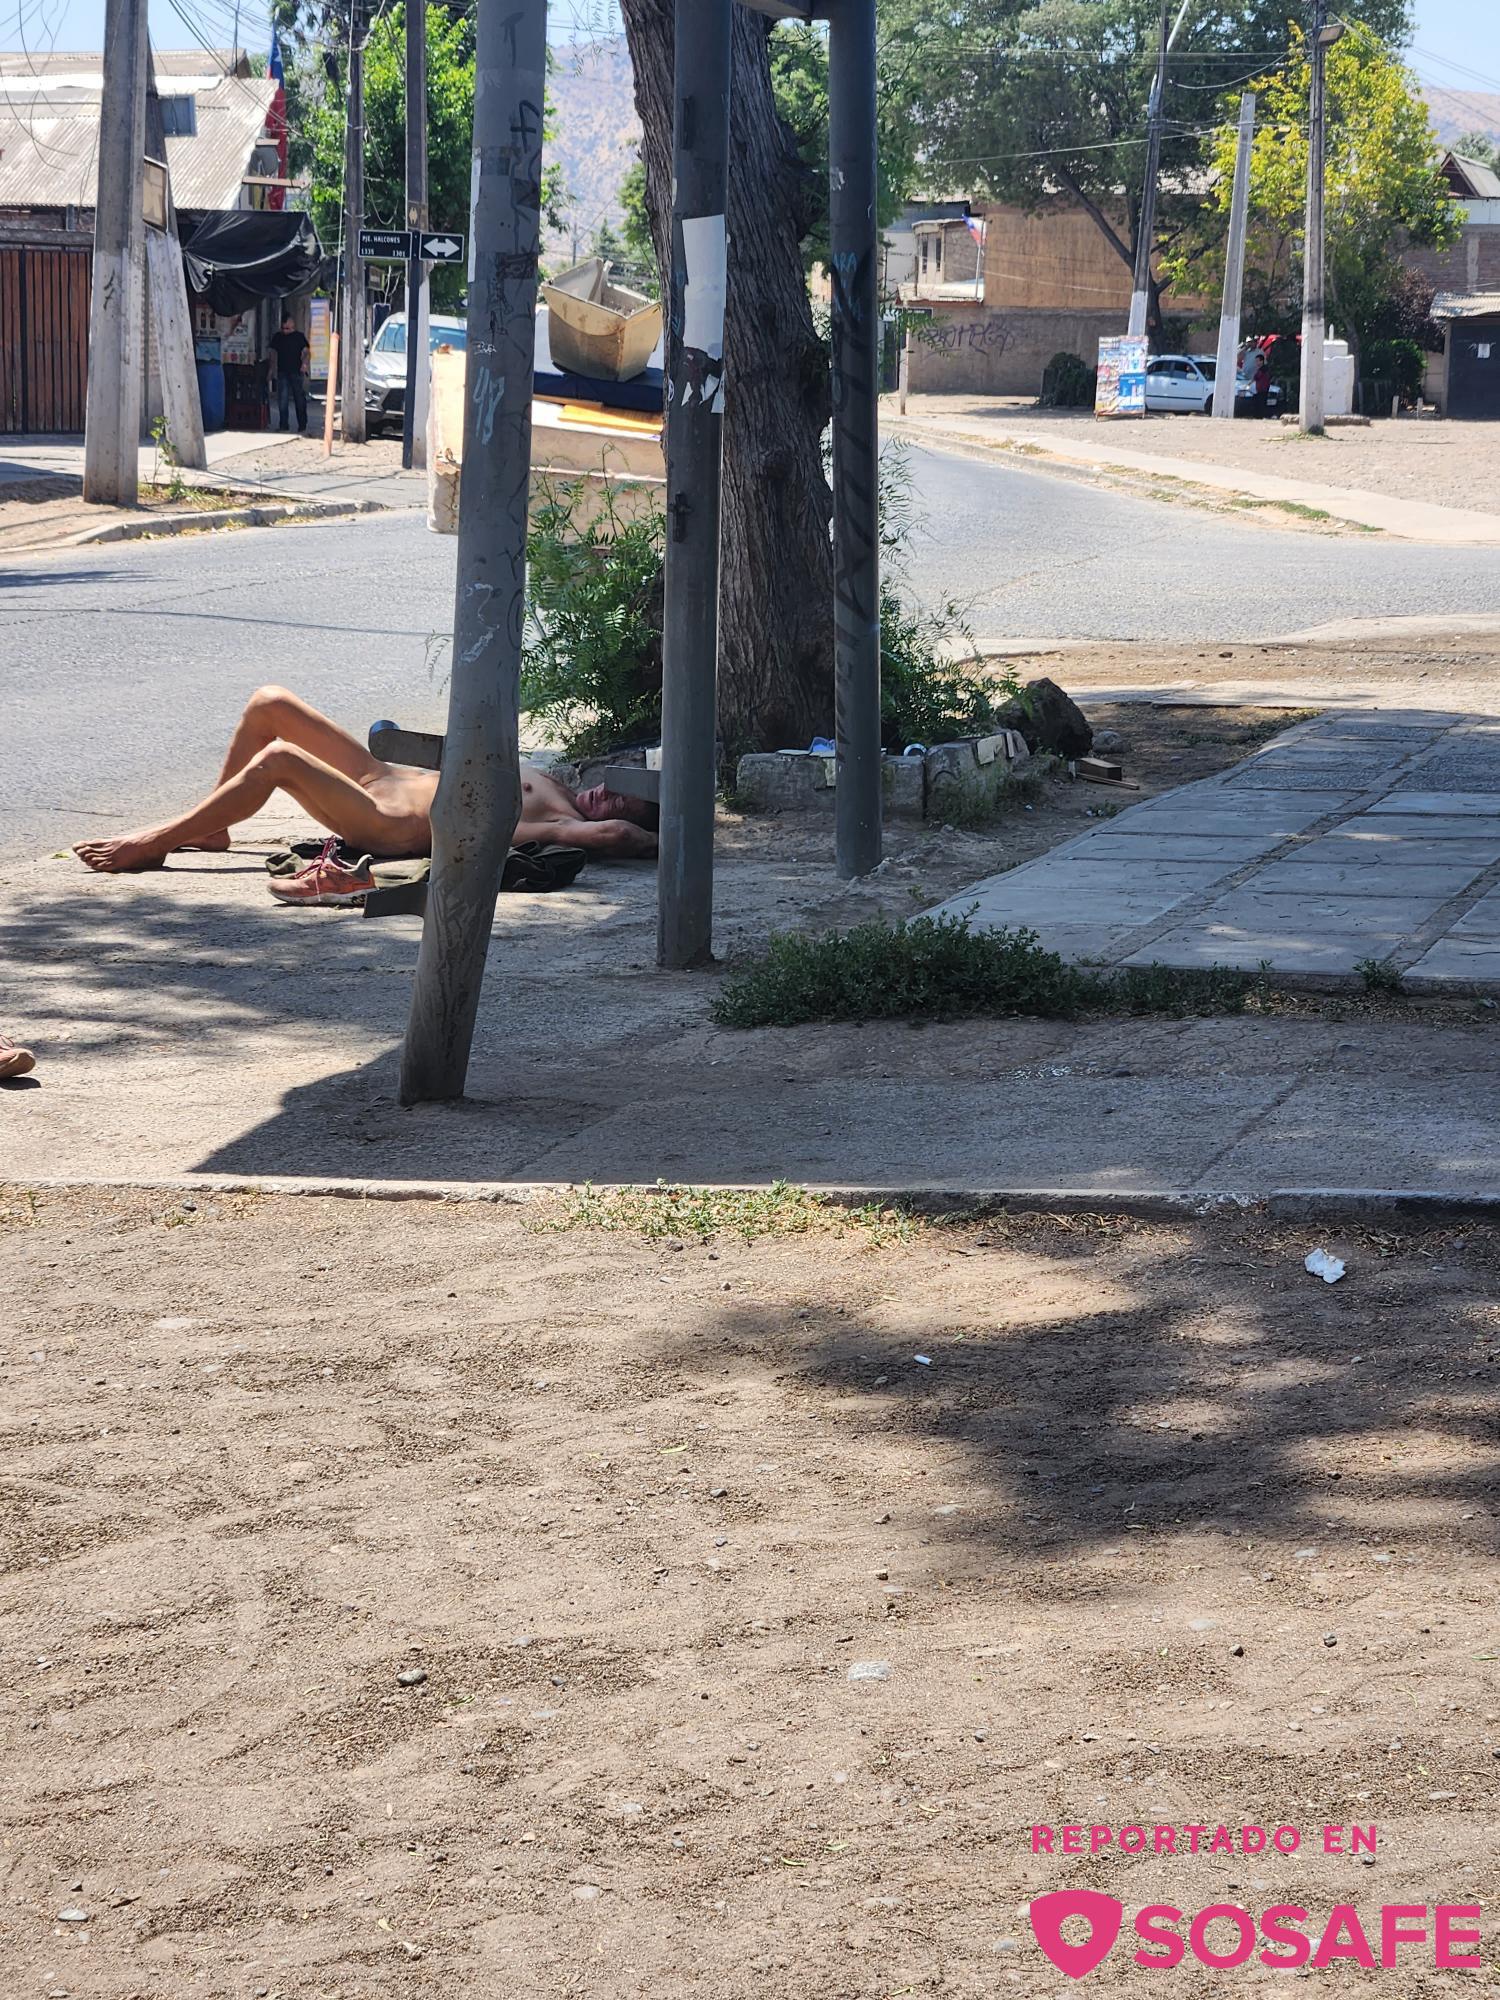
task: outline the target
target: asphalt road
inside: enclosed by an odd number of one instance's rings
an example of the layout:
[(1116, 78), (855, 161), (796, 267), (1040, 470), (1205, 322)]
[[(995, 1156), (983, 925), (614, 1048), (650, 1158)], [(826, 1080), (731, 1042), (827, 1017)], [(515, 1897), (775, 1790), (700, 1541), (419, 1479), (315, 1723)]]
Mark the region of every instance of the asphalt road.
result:
[[(360, 731), (381, 715), (418, 727), (441, 723), (456, 546), (413, 514), (36, 555), (0, 574), (0, 674), (6, 729), (0, 760), (0, 856), (58, 848), (85, 834), (136, 824), (188, 803), (211, 783), (230, 727), (249, 690), (263, 681), (283, 681)], [(976, 638), (990, 644), (1017, 638), (1246, 639), (1268, 637), (1337, 617), (1500, 610), (1500, 554), (1268, 531), (1023, 470), (921, 450), (911, 456), (926, 526), (911, 553), (910, 577), (921, 596), (964, 599)]]
[(1171, 505), (1092, 488), (1072, 479), (917, 447), (911, 454), (914, 494), (926, 523), (911, 554), (912, 581), (928, 602), (948, 597), (967, 607), (967, 622), (981, 646), (1057, 638), (1241, 642), (1274, 638), (1336, 619), (1436, 614), (1500, 613), (1500, 549), (1441, 549), (1374, 536), (1330, 536), (1226, 520), (1182, 503)]

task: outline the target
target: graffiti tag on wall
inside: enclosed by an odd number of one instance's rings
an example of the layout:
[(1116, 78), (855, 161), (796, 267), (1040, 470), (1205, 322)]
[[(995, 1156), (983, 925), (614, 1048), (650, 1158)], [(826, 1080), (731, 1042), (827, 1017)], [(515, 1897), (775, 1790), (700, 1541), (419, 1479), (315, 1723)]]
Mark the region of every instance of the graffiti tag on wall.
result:
[(1010, 346), (1015, 336), (1014, 323), (1002, 316), (991, 315), (981, 319), (935, 318), (931, 321), (918, 323), (913, 328), (913, 338), (922, 345), (947, 356), (972, 353), (988, 356), (1001, 356)]

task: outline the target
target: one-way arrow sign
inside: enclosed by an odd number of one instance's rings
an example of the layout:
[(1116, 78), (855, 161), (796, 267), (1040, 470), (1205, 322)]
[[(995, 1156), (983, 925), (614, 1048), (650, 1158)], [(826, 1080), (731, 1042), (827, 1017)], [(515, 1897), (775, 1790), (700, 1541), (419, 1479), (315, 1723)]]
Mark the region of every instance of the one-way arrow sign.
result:
[(446, 233), (436, 233), (419, 236), (419, 254), (424, 260), (436, 263), (450, 264), (463, 262), (465, 239), (462, 235)]

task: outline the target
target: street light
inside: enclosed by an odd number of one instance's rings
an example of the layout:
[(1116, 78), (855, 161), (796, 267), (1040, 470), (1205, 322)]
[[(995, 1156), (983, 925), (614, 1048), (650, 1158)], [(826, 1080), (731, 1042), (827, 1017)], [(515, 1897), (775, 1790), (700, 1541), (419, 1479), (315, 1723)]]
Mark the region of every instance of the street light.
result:
[(1325, 0), (1313, 0), (1309, 110), (1309, 153), (1304, 240), (1304, 302), (1301, 364), (1300, 427), (1304, 433), (1321, 434), (1324, 428), (1325, 254), (1324, 213), (1326, 144), (1325, 54), (1347, 31), (1343, 20), (1327, 20)]

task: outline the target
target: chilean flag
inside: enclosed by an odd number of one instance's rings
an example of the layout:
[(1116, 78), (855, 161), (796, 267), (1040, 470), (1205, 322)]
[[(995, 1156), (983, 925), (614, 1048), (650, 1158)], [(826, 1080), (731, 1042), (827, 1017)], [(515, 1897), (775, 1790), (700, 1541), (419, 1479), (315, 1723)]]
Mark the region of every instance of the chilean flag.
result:
[[(279, 177), (284, 181), (288, 175), (287, 113), (284, 70), (278, 35), (274, 25), (267, 73), (277, 88), (267, 116), (267, 130), (277, 146)], [(268, 198), (266, 205), (271, 210), (283, 210), (286, 203), (286, 188), (278, 187), (267, 190)]]

